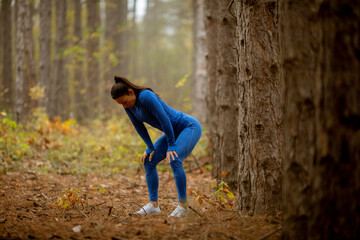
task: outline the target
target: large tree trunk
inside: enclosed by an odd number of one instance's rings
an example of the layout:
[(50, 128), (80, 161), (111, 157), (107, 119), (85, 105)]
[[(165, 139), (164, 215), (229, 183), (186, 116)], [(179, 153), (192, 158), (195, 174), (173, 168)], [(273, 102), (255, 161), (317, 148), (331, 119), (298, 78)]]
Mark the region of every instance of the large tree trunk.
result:
[(284, 127), (285, 143), (285, 151), (283, 169), (283, 197), (284, 209), (283, 218), (284, 239), (360, 239), (360, 217), (359, 210), (360, 188), (360, 62), (359, 54), (360, 24), (360, 6), (356, 1), (346, 0), (312, 2), (306, 1), (297, 2), (286, 0), (281, 5), (281, 46), (283, 70), (283, 76), (286, 82), (286, 103)]
[(12, 36), (11, 38), (12, 30), (12, 26), (11, 15), (12, 11), (11, 4), (11, 0), (3, 0), (1, 3), (1, 16), (2, 30), (1, 34), (2, 40), (2, 65), (3, 63), (2, 70), (2, 82), (4, 91), (3, 100), (2, 102), (6, 108), (6, 110), (12, 109), (13, 103), (13, 89), (12, 60)]
[(16, 3), (16, 61), (16, 68), (15, 91), (15, 121), (18, 123), (22, 122), (23, 118), (24, 118), (23, 114), (24, 104), (24, 96), (26, 92), (24, 90), (25, 83), (24, 78), (24, 54), (25, 48), (24, 44), (25, 32), (25, 18), (26, 14), (25, 3), (26, 0), (17, 0)]
[(87, 0), (86, 4), (88, 13), (87, 18), (88, 37), (87, 42), (87, 77), (88, 85), (86, 93), (86, 97), (88, 100), (88, 109), (87, 116), (93, 116), (98, 112), (97, 110), (100, 97), (99, 85), (99, 34), (98, 29), (100, 25), (100, 21), (99, 0)]
[(68, 85), (67, 83), (64, 65), (64, 51), (66, 47), (66, 1), (60, 0), (55, 0), (56, 12), (56, 30), (55, 57), (53, 75), (49, 93), (50, 104), (49, 115), (51, 119), (58, 115), (64, 119), (68, 117), (68, 98), (69, 100), (68, 91)]
[(47, 106), (49, 93), (50, 73), (51, 64), (50, 57), (50, 53), (51, 53), (50, 49), (51, 25), (51, 15), (52, 1), (46, 0), (41, 0), (39, 8), (40, 16), (40, 40), (39, 65), (39, 86), (43, 89), (44, 93), (44, 97), (40, 101), (40, 106), (44, 108), (48, 107)]
[[(206, 116), (208, 128), (208, 135), (211, 160), (212, 165), (216, 170), (219, 162), (219, 153), (218, 149), (219, 139), (216, 133), (217, 126), (218, 120), (216, 113), (216, 94), (215, 90), (217, 77), (216, 79), (217, 53), (217, 24), (218, 20), (217, 15), (217, 9), (218, 1), (209, 1), (205, 0), (204, 3), (205, 27), (206, 33), (206, 45), (207, 49), (206, 60), (207, 83), (206, 88)], [(216, 178), (217, 174), (214, 170), (213, 172)]]
[[(217, 133), (219, 137), (219, 142), (218, 149), (220, 157), (219, 160), (220, 163), (217, 167), (218, 173), (226, 172), (229, 174), (222, 179), (230, 185), (230, 186), (235, 188), (237, 184), (238, 154), (238, 134), (237, 130), (238, 124), (238, 105), (237, 101), (238, 97), (237, 66), (237, 58), (235, 41), (236, 25), (236, 20), (230, 13), (228, 7), (231, 0), (225, 0), (218, 2), (218, 16), (217, 45), (218, 51), (217, 60), (217, 71), (216, 75), (217, 79), (216, 84), (216, 112), (218, 119), (218, 126)], [(221, 175), (217, 177), (220, 179)]]
[(280, 80), (279, 74), (278, 51), (278, 8), (277, 1), (260, 1), (252, 2), (242, 0), (236, 3), (237, 25), (237, 34), (238, 54), (239, 112), (238, 130), (239, 134), (239, 170), (238, 175), (239, 211), (246, 211), (249, 215), (258, 214), (275, 214), (281, 211), (281, 169), (283, 140), (281, 131), (283, 96), (283, 84)]
[(193, 65), (193, 91), (192, 95), (193, 109), (194, 116), (203, 124), (206, 120), (206, 103), (205, 99), (206, 95), (206, 59), (206, 46), (205, 41), (206, 37), (205, 26), (204, 3), (204, 0), (193, 0), (194, 15), (194, 37), (193, 44), (194, 42)]

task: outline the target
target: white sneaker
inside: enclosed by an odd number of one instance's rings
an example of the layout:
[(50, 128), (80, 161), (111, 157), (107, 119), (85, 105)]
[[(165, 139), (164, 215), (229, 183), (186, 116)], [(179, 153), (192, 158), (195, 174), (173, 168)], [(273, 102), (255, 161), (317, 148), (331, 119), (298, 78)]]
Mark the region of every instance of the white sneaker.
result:
[(187, 207), (186, 209), (179, 204), (175, 202), (176, 203), (173, 203), (174, 206), (178, 206), (175, 209), (168, 217), (182, 217), (187, 215), (189, 211)]
[(140, 210), (135, 213), (141, 215), (151, 214), (155, 214), (160, 213), (160, 209), (159, 207), (155, 208), (151, 203), (149, 203), (147, 204), (140, 209)]

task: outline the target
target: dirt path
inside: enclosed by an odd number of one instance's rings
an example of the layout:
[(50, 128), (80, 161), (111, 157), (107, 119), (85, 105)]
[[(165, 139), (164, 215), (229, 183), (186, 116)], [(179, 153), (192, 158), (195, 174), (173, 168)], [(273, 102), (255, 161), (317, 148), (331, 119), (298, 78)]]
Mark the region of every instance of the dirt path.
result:
[[(173, 219), (167, 217), (175, 207), (171, 204), (176, 200), (176, 191), (174, 180), (169, 173), (159, 172), (160, 183), (159, 198), (162, 213), (155, 216), (138, 216), (130, 215), (147, 202), (147, 190), (143, 173), (135, 176), (100, 177), (92, 176), (82, 177), (70, 175), (37, 175), (33, 173), (14, 172), (0, 175), (0, 239), (256, 239), (280, 227), (280, 222), (276, 218), (262, 216), (258, 217), (242, 217), (235, 211), (218, 210), (215, 206), (205, 202), (201, 204), (189, 195), (190, 206), (198, 212), (193, 211), (186, 217), (179, 219)], [(209, 195), (213, 190), (209, 183), (214, 183), (209, 173), (194, 172), (188, 174), (188, 188)], [(71, 208), (66, 209), (54, 207), (54, 203), (65, 192), (67, 187), (75, 190), (73, 196), (86, 197), (84, 208), (75, 209)], [(281, 239), (280, 231), (267, 239)]]

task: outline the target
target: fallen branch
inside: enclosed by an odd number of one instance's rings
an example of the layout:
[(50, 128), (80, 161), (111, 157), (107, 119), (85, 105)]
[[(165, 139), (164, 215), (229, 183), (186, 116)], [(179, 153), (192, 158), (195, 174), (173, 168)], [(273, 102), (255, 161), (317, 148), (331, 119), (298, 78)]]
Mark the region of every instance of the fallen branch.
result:
[(200, 214), (200, 213), (190, 206), (188, 206), (190, 209), (196, 213), (201, 217), (203, 216)]
[(274, 234), (282, 229), (282, 227), (281, 227), (277, 229), (257, 239), (258, 240), (264, 240)]
[(79, 209), (77, 205), (75, 205), (75, 207), (84, 217), (88, 218), (88, 216)]

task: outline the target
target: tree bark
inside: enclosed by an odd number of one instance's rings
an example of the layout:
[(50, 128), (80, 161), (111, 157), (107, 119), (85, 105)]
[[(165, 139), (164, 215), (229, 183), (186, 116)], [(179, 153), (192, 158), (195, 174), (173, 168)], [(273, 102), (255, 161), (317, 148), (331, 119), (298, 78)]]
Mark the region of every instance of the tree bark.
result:
[(50, 46), (51, 40), (51, 17), (52, 1), (46, 0), (41, 0), (39, 5), (40, 19), (40, 39), (39, 64), (39, 83), (40, 87), (44, 90), (44, 97), (40, 101), (40, 107), (47, 108), (49, 93), (50, 74), (51, 68), (50, 54), (51, 54)]
[(66, 1), (60, 0), (55, 0), (56, 12), (56, 33), (55, 54), (54, 67), (52, 81), (49, 92), (50, 94), (49, 98), (50, 102), (49, 116), (52, 120), (55, 116), (59, 116), (64, 119), (69, 117), (68, 110), (69, 98), (68, 85), (67, 83), (64, 65), (64, 51), (66, 47)]
[(11, 38), (12, 30), (12, 26), (11, 15), (12, 11), (11, 4), (11, 0), (3, 0), (1, 4), (1, 14), (2, 30), (1, 34), (2, 40), (2, 65), (3, 63), (2, 70), (2, 74), (4, 93), (2, 102), (5, 106), (6, 110), (11, 110), (13, 106), (13, 85), (12, 64), (13, 66), (12, 59), (12, 36)]
[(249, 215), (258, 214), (275, 214), (281, 212), (281, 169), (283, 140), (281, 129), (283, 110), (282, 111), (284, 86), (279, 77), (278, 46), (278, 1), (250, 1), (240, 0), (230, 10), (236, 9), (237, 23), (238, 67), (239, 101), (239, 119), (238, 123), (239, 139), (239, 168), (238, 177), (239, 211), (246, 211)]
[(193, 13), (194, 21), (194, 37), (193, 44), (194, 42), (193, 73), (193, 95), (192, 93), (193, 111), (194, 115), (201, 123), (205, 123), (206, 119), (206, 103), (205, 99), (206, 95), (206, 77), (207, 79), (206, 70), (206, 46), (205, 41), (206, 37), (205, 26), (204, 3), (204, 0), (193, 0), (194, 15)]
[(283, 77), (286, 83), (286, 99), (284, 127), (285, 143), (283, 170), (283, 229), (284, 239), (360, 239), (360, 217), (359, 210), (360, 188), (360, 75), (359, 41), (360, 37), (360, 8), (358, 2), (349, 0), (341, 1), (322, 1), (318, 2), (308, 1), (297, 2), (286, 0), (281, 3), (281, 62), (283, 66)]
[(86, 94), (88, 101), (88, 107), (87, 116), (93, 116), (98, 113), (97, 109), (100, 98), (99, 83), (99, 34), (98, 29), (100, 25), (100, 21), (99, 0), (87, 0), (86, 4), (88, 13), (87, 18), (88, 37), (87, 42), (87, 80), (88, 82)]
[(217, 172), (219, 173), (218, 180), (222, 177), (222, 172), (228, 172), (227, 176), (222, 179), (232, 187), (236, 189), (237, 184), (238, 154), (238, 135), (237, 137), (238, 106), (237, 99), (238, 99), (237, 66), (237, 58), (235, 42), (236, 22), (235, 18), (229, 12), (228, 7), (232, 0), (218, 1), (218, 14), (217, 47), (218, 51), (217, 60), (216, 75), (217, 79), (216, 84), (216, 112), (218, 119), (218, 124), (217, 133), (219, 137), (218, 149), (220, 158), (219, 159), (220, 163), (217, 167)]
[(16, 13), (16, 68), (15, 91), (15, 120), (17, 123), (21, 123), (24, 117), (23, 115), (24, 103), (24, 97), (25, 93), (24, 88), (25, 83), (24, 78), (24, 55), (25, 45), (24, 41), (25, 35), (25, 15), (26, 17), (25, 8), (24, 2), (28, 0), (17, 0), (16, 5), (17, 10)]
[[(217, 149), (219, 141), (216, 133), (217, 123), (218, 122), (216, 112), (216, 100), (215, 96), (216, 94), (215, 90), (216, 86), (216, 75), (217, 53), (217, 24), (218, 20), (217, 15), (217, 9), (218, 1), (204, 1), (205, 26), (206, 34), (206, 48), (207, 46), (206, 61), (207, 82), (206, 89), (206, 106), (207, 106), (206, 110), (208, 130), (209, 147), (210, 149), (211, 163), (214, 169), (217, 169), (218, 161), (219, 158)], [(214, 178), (218, 176), (217, 172), (213, 171)]]

